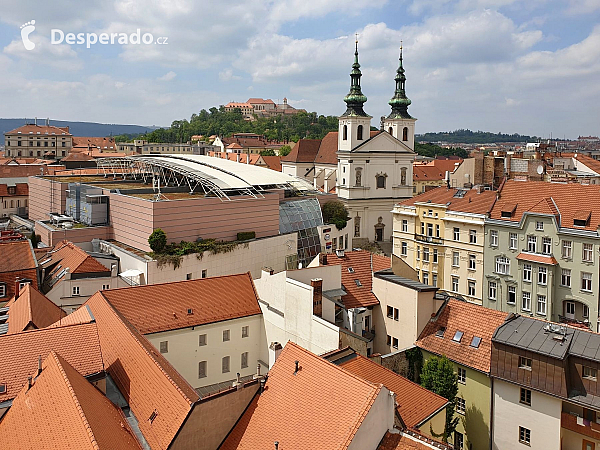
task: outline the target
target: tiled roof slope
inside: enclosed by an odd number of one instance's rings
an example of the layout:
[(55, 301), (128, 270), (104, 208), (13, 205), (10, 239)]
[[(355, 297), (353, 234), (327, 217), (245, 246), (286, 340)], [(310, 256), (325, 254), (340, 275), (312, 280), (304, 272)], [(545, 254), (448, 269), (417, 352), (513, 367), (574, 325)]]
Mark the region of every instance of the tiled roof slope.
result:
[[(566, 184), (528, 181), (528, 182), (508, 180), (504, 185), (490, 215), (491, 219), (519, 222), (525, 212), (532, 211), (537, 207), (541, 200), (548, 199), (550, 203), (555, 204), (557, 209), (561, 216), (561, 228), (582, 229), (596, 232), (600, 224), (600, 187), (596, 185)], [(591, 213), (586, 226), (574, 226), (574, 219), (580, 217), (582, 212)], [(501, 218), (502, 211), (506, 206), (516, 204), (516, 209), (510, 218)], [(586, 199), (583, 204), (581, 199)], [(551, 214), (553, 212), (545, 212)]]
[(267, 165), (271, 170), (279, 171), (280, 172), (282, 171), (281, 160), (282, 157), (278, 156), (262, 156), (262, 158)]
[(0, 242), (0, 256), (0, 272), (9, 272), (29, 269), (37, 267), (37, 263), (29, 240), (25, 239), (20, 241)]
[(9, 135), (12, 134), (31, 134), (35, 135), (39, 132), (42, 136), (46, 134), (50, 135), (54, 134), (57, 135), (72, 136), (69, 132), (69, 127), (44, 126), (40, 125), (28, 124), (4, 133)]
[(15, 190), (13, 194), (8, 192), (9, 184), (5, 182), (0, 177), (0, 197), (11, 197), (24, 196), (28, 196), (29, 192), (28, 185), (27, 183), (14, 183)]
[(35, 376), (38, 366), (38, 358), (47, 355), (51, 350), (61, 354), (83, 377), (103, 372), (105, 368), (95, 323), (85, 324), (28, 331), (19, 333), (0, 336), (0, 383), (6, 384), (6, 392), (0, 395), (0, 402), (14, 398), (27, 382), (27, 376)]
[(110, 270), (73, 243), (68, 241), (62, 241), (54, 247), (52, 251), (48, 253), (47, 257), (51, 260), (43, 263), (43, 267), (48, 268), (60, 262), (61, 269), (68, 268), (70, 273), (96, 273), (109, 271)]
[(284, 162), (310, 163), (314, 162), (316, 156), (319, 150), (319, 147), (322, 141), (318, 139), (300, 139), (293, 147), (290, 153), (282, 158), (281, 161)]
[(9, 334), (20, 332), (25, 330), (29, 327), (36, 328), (45, 328), (66, 315), (64, 311), (44, 295), (28, 283), (21, 291), (17, 299), (13, 297), (5, 306), (9, 307), (8, 330)]
[(415, 164), (413, 167), (413, 181), (436, 181), (443, 180), (445, 176), (445, 172), (434, 166), (420, 165)]
[[(321, 141), (318, 152), (315, 159), (315, 164), (328, 164), (337, 165), (338, 161), (337, 157), (338, 145), (338, 131), (334, 132), (329, 132)], [(380, 133), (380, 131), (375, 131), (371, 130), (370, 133), (369, 139)]]
[[(102, 297), (106, 290), (93, 295), (84, 305), (89, 307), (96, 320), (98, 334), (106, 369), (128, 403), (139, 424), (139, 428), (151, 448), (167, 449), (184, 422), (192, 406), (199, 398), (198, 394), (152, 345), (148, 340), (144, 337)], [(156, 417), (151, 423), (149, 419), (155, 411)]]
[[(271, 370), (263, 393), (256, 396), (220, 448), (224, 450), (239, 449), (273, 449), (273, 442), (278, 441), (281, 449), (347, 449), (380, 391), (381, 387), (376, 386), (336, 366), (293, 343), (288, 342)], [(299, 372), (295, 375), (295, 360), (299, 361)]]
[(47, 328), (57, 327), (71, 325), (94, 322), (94, 318), (92, 317), (91, 312), (88, 306), (80, 306), (77, 310), (48, 326)]
[(439, 442), (435, 442), (435, 445), (431, 445), (426, 441), (433, 441), (427, 438), (423, 438), (420, 440), (405, 433), (399, 433), (395, 434), (388, 432), (384, 437), (376, 450), (419, 450), (442, 449), (450, 449), (451, 447), (445, 444)]
[[(391, 259), (380, 255), (376, 255), (364, 250), (358, 251), (345, 252), (343, 257), (339, 257), (334, 254), (328, 255), (328, 264), (342, 264), (342, 269), (341, 274), (343, 287), (347, 294), (341, 298), (346, 308), (367, 307), (379, 304), (379, 301), (372, 291), (372, 274), (377, 271), (391, 268)], [(362, 286), (358, 286), (355, 280), (359, 280)], [(354, 272), (349, 272), (350, 268)]]
[(486, 214), (490, 211), (496, 200), (496, 191), (483, 191), (478, 193), (476, 189), (467, 190), (463, 198), (454, 197), (459, 189), (442, 186), (398, 203), (403, 206), (414, 206), (417, 202), (424, 203), (429, 202), (440, 205), (447, 205), (447, 210), (452, 211), (480, 214)]
[[(261, 314), (257, 296), (250, 273), (176, 282), (123, 288), (103, 291), (105, 297), (141, 334), (147, 334), (212, 323), (220, 321)], [(188, 314), (188, 309), (192, 309), (192, 314)]]
[[(450, 360), (486, 373), (490, 372), (491, 350), (491, 339), (496, 329), (503, 324), (509, 314), (451, 298), (441, 308), (436, 317), (432, 318), (425, 327), (416, 343), (417, 347), (434, 354), (447, 356)], [(482, 338), (479, 347), (474, 349), (471, 345), (474, 336)], [(457, 331), (464, 332), (460, 343), (452, 341)], [(446, 328), (442, 337), (437, 337), (435, 333), (442, 328)]]
[(110, 450), (117, 449), (142, 449), (121, 410), (85, 379), (61, 357), (52, 351), (44, 361), (42, 373), (36, 378), (31, 388), (24, 386), (0, 423), (0, 448), (21, 449), (45, 448)]
[(397, 374), (394, 372), (360, 355), (356, 355), (356, 357), (343, 361), (339, 365), (346, 370), (372, 383), (381, 384), (396, 394), (396, 398), (397, 410), (407, 427), (412, 428), (418, 427), (421, 423), (443, 408), (448, 402), (446, 399)]

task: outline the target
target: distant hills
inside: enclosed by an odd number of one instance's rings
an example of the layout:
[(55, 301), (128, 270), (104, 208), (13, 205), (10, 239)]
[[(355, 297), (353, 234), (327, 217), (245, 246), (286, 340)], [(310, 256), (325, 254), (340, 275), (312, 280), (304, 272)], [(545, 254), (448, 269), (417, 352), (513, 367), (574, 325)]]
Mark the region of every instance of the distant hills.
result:
[(530, 142), (538, 140), (539, 137), (516, 134), (495, 133), (479, 131), (473, 131), (466, 129), (460, 129), (450, 132), (445, 132), (427, 133), (419, 135), (415, 137), (418, 142), (440, 142), (455, 143), (478, 144), (485, 144), (503, 142)]
[[(127, 134), (135, 136), (153, 131), (156, 127), (149, 127), (137, 125), (107, 124), (87, 122), (61, 121), (50, 119), (50, 125), (60, 127), (68, 126), (72, 135), (76, 136), (99, 137), (106, 137), (112, 135), (118, 135)], [(0, 132), (2, 135), (0, 141), (3, 142), (5, 132), (10, 131), (28, 123), (33, 123), (33, 119), (6, 119), (0, 118)], [(38, 125), (45, 124), (45, 119), (38, 118)]]

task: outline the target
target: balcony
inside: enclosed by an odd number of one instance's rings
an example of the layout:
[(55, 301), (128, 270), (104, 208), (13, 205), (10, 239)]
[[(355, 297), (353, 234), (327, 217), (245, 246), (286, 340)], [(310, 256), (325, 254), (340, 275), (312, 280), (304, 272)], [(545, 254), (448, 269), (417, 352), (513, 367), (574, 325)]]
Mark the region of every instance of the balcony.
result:
[(566, 412), (561, 412), (561, 427), (571, 431), (591, 438), (596, 440), (600, 440), (600, 424), (585, 419)]
[(443, 245), (444, 241), (442, 238), (435, 237), (418, 234), (415, 234), (415, 240), (421, 242), (440, 245)]

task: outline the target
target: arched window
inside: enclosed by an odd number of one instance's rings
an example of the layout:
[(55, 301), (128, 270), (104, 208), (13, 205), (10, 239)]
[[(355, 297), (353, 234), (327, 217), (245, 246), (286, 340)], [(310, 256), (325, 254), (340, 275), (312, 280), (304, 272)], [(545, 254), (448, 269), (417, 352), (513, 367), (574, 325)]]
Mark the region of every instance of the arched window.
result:
[(405, 127), (403, 129), (403, 141), (408, 141), (408, 129), (409, 128)]
[(361, 168), (357, 168), (356, 170), (355, 177), (355, 186), (357, 187), (361, 187), (362, 185), (362, 170)]
[(343, 139), (344, 141), (347, 140), (347, 125), (344, 125), (343, 128)]
[(402, 167), (401, 170), (401, 185), (405, 186), (406, 184), (407, 169), (406, 167)]
[(357, 128), (357, 140), (362, 140), (363, 138), (363, 125), (359, 125)]
[(393, 135), (393, 128), (391, 127), (389, 127), (388, 131), (390, 135)]

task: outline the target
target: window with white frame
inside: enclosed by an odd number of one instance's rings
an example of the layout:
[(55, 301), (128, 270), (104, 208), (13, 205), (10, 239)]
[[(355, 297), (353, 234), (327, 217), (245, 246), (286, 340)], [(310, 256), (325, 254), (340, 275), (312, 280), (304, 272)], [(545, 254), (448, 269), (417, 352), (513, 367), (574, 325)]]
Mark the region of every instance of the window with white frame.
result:
[(464, 368), (458, 367), (457, 372), (457, 376), (458, 382), (462, 384), (466, 384), (466, 369)]
[(249, 326), (243, 326), (242, 329), (242, 338), (246, 338), (249, 337)]
[(561, 272), (561, 285), (567, 287), (571, 287), (571, 270), (569, 269), (562, 269)]
[(566, 314), (569, 315), (574, 315), (575, 313), (575, 304), (574, 302), (566, 301), (565, 304)]
[(491, 230), (490, 233), (490, 245), (493, 246), (498, 246), (498, 231), (496, 230)]
[(476, 285), (475, 281), (471, 280), (469, 280), (468, 283), (468, 295), (470, 296), (474, 296), (476, 295), (476, 291), (475, 287)]
[(546, 254), (548, 255), (552, 253), (552, 239), (548, 237), (543, 237), (542, 240), (542, 253)]
[(490, 281), (489, 284), (489, 299), (492, 300), (496, 300), (497, 292), (497, 283), (494, 281)]
[(508, 286), (507, 289), (507, 303), (510, 304), (514, 305), (516, 302), (516, 286)]
[(538, 284), (545, 285), (547, 284), (547, 268), (545, 267), (539, 267), (538, 270)]
[(110, 289), (110, 285), (108, 284), (103, 284), (102, 286), (102, 290), (106, 290)]
[(522, 310), (525, 311), (531, 311), (531, 294), (528, 292), (523, 292), (522, 295)]
[(459, 265), (460, 257), (459, 252), (453, 252), (453, 254), (452, 265), (455, 267), (459, 267)]
[(72, 294), (73, 296), (77, 296), (80, 295), (80, 287), (78, 286), (72, 286)]
[(563, 239), (562, 244), (562, 251), (561, 253), (563, 258), (568, 259), (572, 258), (572, 241), (564, 241)]
[(537, 314), (544, 315), (546, 315), (546, 296), (544, 295), (538, 295), (537, 298)]
[(583, 250), (582, 255), (582, 260), (585, 262), (593, 262), (593, 244), (585, 243), (584, 243), (582, 247)]
[(456, 411), (459, 415), (460, 414), (464, 415), (466, 410), (466, 403), (464, 399), (460, 397), (456, 397)]
[(476, 256), (471, 254), (469, 256), (469, 270), (476, 270)]
[(589, 318), (589, 308), (588, 306), (584, 304), (583, 307), (583, 317), (585, 318)]
[[(437, 223), (435, 227), (436, 237), (439, 238), (440, 236), (440, 225), (438, 224)], [(437, 213), (436, 214), (437, 216)]]
[(7, 293), (6, 283), (0, 283), (0, 298), (5, 297), (6, 297)]
[(423, 247), (423, 261), (428, 262), (429, 262), (430, 250), (428, 247)]
[(402, 219), (402, 230), (403, 232), (407, 232), (408, 230), (408, 222), (405, 218), (403, 221)]
[(531, 253), (535, 253), (537, 249), (537, 237), (533, 235), (528, 235), (527, 240), (527, 251)]
[(530, 406), (531, 406), (531, 390), (524, 388), (520, 388), (520, 403)]
[(536, 230), (539, 231), (543, 231), (544, 227), (544, 226), (543, 222), (539, 221), (537, 221), (536, 224)]
[(397, 338), (393, 338), (393, 345), (392, 343), (393, 348), (398, 349), (399, 343), (398, 339)]
[(459, 278), (457, 277), (452, 277), (452, 291), (454, 292), (458, 292), (459, 290)]
[(586, 291), (592, 291), (592, 273), (582, 272), (581, 275), (581, 290)]
[(531, 282), (532, 278), (532, 265), (527, 263), (523, 265), (523, 281)]
[(518, 238), (516, 233), (510, 233), (509, 238), (509, 248), (512, 249), (517, 249), (518, 242)]
[(230, 330), (228, 329), (225, 330), (224, 329), (222, 333), (223, 337), (223, 342), (229, 341), (230, 339)]
[(438, 278), (437, 274), (433, 273), (435, 274), (432, 274), (432, 286), (437, 287), (438, 279)]
[(510, 272), (510, 262), (508, 258), (503, 256), (499, 256), (497, 257), (496, 258), (496, 265), (495, 269), (496, 273), (501, 274), (509, 274)]
[(423, 222), (421, 222), (421, 235), (425, 235), (425, 223)]
[(523, 443), (524, 444), (530, 445), (531, 441), (531, 430), (520, 426), (519, 429), (519, 442)]
[(422, 276), (423, 284), (429, 285), (429, 273), (427, 271), (423, 271)]
[(401, 255), (403, 256), (407, 256), (407, 244), (406, 242), (402, 242), (401, 245)]
[(453, 230), (453, 240), (455, 241), (459, 241), (460, 239), (460, 229), (458, 227), (454, 227)]
[(433, 224), (429, 223), (427, 225), (427, 236), (432, 237), (433, 237)]
[(597, 380), (597, 369), (588, 366), (582, 365), (582, 374), (583, 378), (595, 381)]
[(477, 241), (477, 235), (476, 230), (469, 230), (469, 242), (473, 244), (475, 244)]
[(519, 368), (522, 369), (528, 370), (532, 370), (532, 359), (524, 356), (520, 356), (519, 359)]

